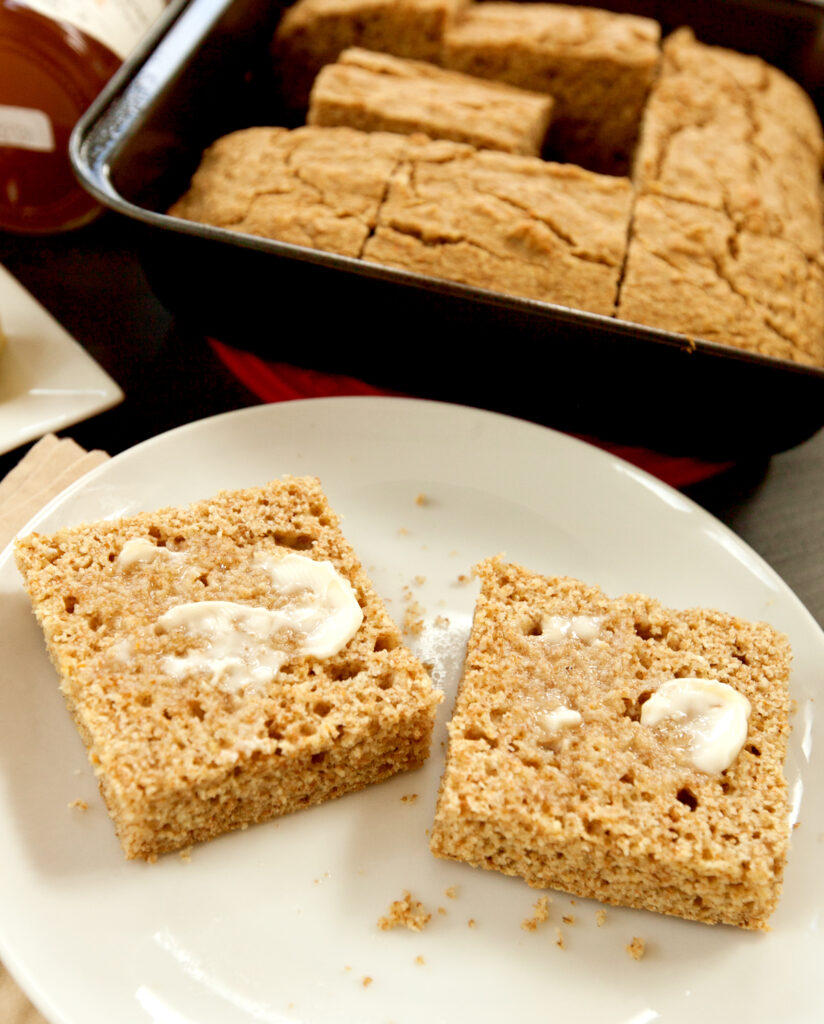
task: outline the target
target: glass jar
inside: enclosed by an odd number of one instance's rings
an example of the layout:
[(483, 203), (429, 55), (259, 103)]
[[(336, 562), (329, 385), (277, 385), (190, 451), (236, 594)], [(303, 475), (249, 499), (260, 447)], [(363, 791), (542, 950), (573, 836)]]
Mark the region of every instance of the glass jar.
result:
[(79, 226), (92, 219), (98, 211), (97, 203), (77, 183), (68, 156), (69, 135), (79, 118), (165, 6), (164, 0), (0, 0), (0, 229), (23, 233), (51, 233)]

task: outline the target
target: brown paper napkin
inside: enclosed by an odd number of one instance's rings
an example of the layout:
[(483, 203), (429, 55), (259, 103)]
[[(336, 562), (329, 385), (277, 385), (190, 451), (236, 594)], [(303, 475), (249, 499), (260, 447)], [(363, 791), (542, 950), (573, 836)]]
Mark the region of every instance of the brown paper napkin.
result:
[(109, 457), (105, 452), (98, 450), (88, 452), (71, 439), (59, 439), (52, 433), (39, 440), (0, 483), (0, 551), (35, 513), (66, 487)]
[[(108, 459), (108, 455), (102, 451), (87, 452), (71, 439), (59, 439), (50, 433), (36, 443), (21, 461), (0, 482), (0, 551), (36, 512), (61, 491), (88, 471)], [(26, 997), (0, 962), (0, 1023), (5, 1024), (49, 1024)]]

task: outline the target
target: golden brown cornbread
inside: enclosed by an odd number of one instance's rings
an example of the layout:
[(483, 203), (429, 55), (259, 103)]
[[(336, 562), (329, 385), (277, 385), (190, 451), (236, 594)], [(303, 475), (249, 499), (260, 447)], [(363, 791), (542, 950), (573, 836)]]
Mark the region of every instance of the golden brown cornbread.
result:
[(311, 94), (307, 124), (328, 126), (344, 125), (364, 131), (386, 131), (407, 134), (422, 132), (432, 138), (449, 139), (482, 148), (539, 156), (551, 117), (552, 101), (550, 97), (444, 70), (426, 62), (409, 60), (358, 48), (349, 48), (342, 53), (336, 63), (326, 65), (316, 78)]
[(291, 108), (305, 107), (314, 78), (325, 64), (333, 62), (344, 49), (354, 46), (437, 63), (440, 56), (444, 29), (469, 0), (299, 0), (285, 11), (275, 33), (273, 51), (284, 100)]
[[(420, 765), (427, 756), (436, 706), (441, 699), (420, 663), (410, 654), (344, 536), (317, 479), (285, 477), (258, 488), (226, 492), (184, 508), (173, 508), (62, 530), (50, 536), (33, 534), (17, 542), (16, 558), (69, 708), (86, 746), (126, 857), (149, 857), (336, 797)], [(331, 564), (352, 586), (365, 617), (357, 632), (337, 654), (322, 658), (299, 654), (283, 636), (290, 657), (269, 681), (230, 686), (197, 669), (181, 677), (170, 671), (168, 658), (201, 648), (208, 642), (157, 622), (170, 609), (189, 602), (223, 601), (269, 609), (283, 607), (284, 598), (258, 560), (292, 553)], [(149, 561), (126, 564), (119, 557), (132, 538), (151, 543), (158, 550)]]
[(555, 101), (551, 139), (561, 158), (606, 173), (626, 173), (631, 152), (636, 139), (643, 106), (659, 60), (660, 24), (650, 19), (592, 8), (543, 3), (484, 2), (470, 5), (444, 32), (443, 65), (471, 75), (498, 80), (532, 91), (549, 93)]
[[(477, 567), (481, 582), (462, 681), (449, 731), (449, 747), (430, 842), (434, 854), (523, 877), (531, 886), (557, 888), (578, 896), (700, 920), (762, 930), (778, 899), (789, 838), (787, 789), (783, 771), (788, 725), (789, 643), (770, 627), (711, 610), (670, 611), (643, 594), (609, 600), (599, 589), (572, 579), (544, 577), (494, 558)], [(717, 679), (747, 697), (752, 708), (745, 745), (728, 770), (705, 775), (679, 753), (676, 732), (640, 724), (641, 706), (664, 681), (684, 676)], [(595, 617), (595, 639), (585, 640), (569, 632), (560, 639), (551, 617)], [(581, 714), (580, 722), (548, 730), (545, 716), (561, 705)]]
[(820, 188), (824, 140), (818, 116), (808, 95), (791, 79), (759, 58), (699, 43), (690, 29), (680, 29), (665, 40), (660, 72), (646, 108), (633, 175), (638, 192), (686, 201), (724, 212), (739, 230), (792, 242), (810, 259), (818, 257), (824, 244)]
[(614, 313), (617, 286), (624, 255), (633, 192), (627, 179), (595, 174), (573, 165), (554, 164), (534, 158), (472, 149), (453, 142), (420, 142), (410, 145), (407, 156), (394, 173), (374, 231), (363, 251), (367, 260), (483, 288), (609, 315)]
[(824, 138), (812, 101), (797, 84), (759, 58), (697, 42), (691, 30), (681, 29), (665, 40), (661, 70), (646, 109), (632, 177), (640, 197), (636, 206), (618, 310), (620, 318), (809, 365), (824, 365), (824, 281), (821, 258), (824, 235), (821, 177)]
[(771, 356), (812, 365), (824, 365), (824, 275), (820, 262), (808, 259), (796, 245), (780, 238), (739, 230), (725, 211), (655, 195), (644, 195), (637, 200), (617, 312), (619, 318)]
[(216, 141), (205, 152), (187, 193), (168, 211), (171, 215), (244, 233), (350, 256), (359, 256), (373, 225), (391, 173), (403, 153), (404, 138), (387, 133), (359, 133), (346, 128), (319, 129), (310, 127), (294, 129), (256, 127), (235, 132)]

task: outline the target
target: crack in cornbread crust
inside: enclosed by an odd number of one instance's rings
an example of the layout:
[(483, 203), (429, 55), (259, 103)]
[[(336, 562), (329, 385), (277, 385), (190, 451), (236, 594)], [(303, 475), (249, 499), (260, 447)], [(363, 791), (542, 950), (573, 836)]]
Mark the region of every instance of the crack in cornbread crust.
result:
[(573, 165), (548, 163), (537, 159), (490, 151), (477, 151), (457, 143), (412, 141), (402, 162), (394, 173), (374, 231), (363, 251), (366, 260), (493, 290), (611, 315), (623, 260), (633, 192), (627, 179), (595, 174)]
[(689, 29), (681, 29), (665, 40), (660, 74), (647, 103), (633, 175), (638, 194), (617, 313), (619, 318), (811, 365), (824, 365), (824, 281), (821, 259), (824, 231), (821, 185), (824, 138), (812, 101), (795, 82), (759, 58), (699, 43)]
[[(546, 578), (494, 559), (478, 566), (481, 587), (468, 648), (466, 668), (449, 731), (449, 748), (431, 838), (434, 854), (523, 877), (531, 886), (557, 888), (577, 895), (707, 922), (763, 929), (778, 900), (789, 835), (787, 789), (782, 770), (787, 740), (789, 644), (766, 624), (753, 624), (713, 610), (670, 611), (642, 594), (610, 600), (598, 589), (568, 578)], [(744, 694), (753, 706), (745, 746), (731, 767), (719, 775), (706, 775), (683, 763), (657, 731), (639, 725), (641, 703), (666, 679), (683, 676), (716, 678)], [(547, 646), (536, 633), (543, 615), (600, 617), (604, 648), (570, 640)], [(582, 724), (548, 735), (536, 729), (534, 716), (546, 705), (548, 692), (582, 715)]]
[(657, 195), (639, 196), (633, 211), (632, 230), (616, 315), (622, 319), (682, 333), (770, 356), (813, 365), (824, 365), (824, 275), (821, 264), (804, 256), (798, 247), (784, 240), (739, 230), (722, 211)]
[[(16, 557), (68, 705), (86, 746), (126, 856), (148, 857), (341, 795), (421, 764), (428, 754), (435, 711), (441, 698), (420, 663), (410, 654), (340, 529), (317, 480), (288, 477), (260, 488), (229, 492), (180, 510), (175, 508), (63, 530), (51, 536), (32, 535), (17, 542)], [(307, 656), (290, 659), (265, 689), (233, 693), (195, 677), (175, 681), (161, 667), (162, 658), (180, 652), (176, 634), (155, 631), (155, 622), (171, 605), (198, 600), (224, 600), (272, 608), (279, 602), (267, 573), (250, 568), (253, 555), (276, 556), (293, 551), (332, 564), (352, 585), (365, 616), (359, 631), (337, 655), (321, 660)], [(172, 554), (124, 570), (117, 567), (117, 555), (131, 538), (148, 538)]]
[(205, 152), (188, 191), (168, 210), (171, 216), (357, 258), (375, 224), (388, 179), (403, 153), (405, 138), (387, 133), (360, 133), (346, 127), (319, 129), (305, 126), (291, 131), (281, 127), (260, 127), (236, 131), (215, 141)]
[(817, 113), (808, 95), (791, 79), (759, 58), (700, 43), (690, 29), (680, 29), (664, 41), (661, 70), (646, 107), (633, 176), (638, 191), (695, 203), (726, 213), (737, 229), (792, 242), (810, 259), (818, 257), (824, 244), (820, 190), (824, 140)]

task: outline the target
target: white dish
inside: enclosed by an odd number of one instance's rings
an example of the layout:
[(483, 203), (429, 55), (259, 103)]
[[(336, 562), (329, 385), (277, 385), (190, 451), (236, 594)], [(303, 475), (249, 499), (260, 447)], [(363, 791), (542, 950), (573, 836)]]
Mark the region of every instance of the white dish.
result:
[(51, 431), (57, 431), (112, 407), (123, 399), (123, 391), (96, 362), (4, 267), (0, 266), (0, 324), (8, 341), (0, 356), (0, 453), (4, 453)]
[[(728, 530), (676, 492), (604, 452), (537, 426), (479, 411), (413, 400), (344, 398), (263, 406), (188, 425), (118, 456), (66, 492), (36, 521), (39, 529), (191, 500), (286, 473), (318, 475), (363, 561), (398, 620), (404, 618), (406, 586), (425, 611), (426, 630), (410, 644), (436, 665), (436, 680), (446, 688), (431, 758), (423, 770), (318, 808), (198, 846), (187, 861), (173, 854), (152, 865), (123, 860), (7, 550), (0, 566), (3, 629), (0, 638), (0, 954), (39, 1007), (58, 1024), (248, 1024), (252, 1022), (487, 1022), (544, 1020), (634, 1024), (720, 1020), (819, 1022), (824, 1006), (818, 979), (823, 958), (824, 777), (811, 761), (822, 738), (822, 717), (812, 715), (824, 661), (824, 633), (773, 571)], [(520, 928), (539, 895), (518, 880), (433, 859), (426, 844), (443, 758), (442, 749), (476, 588), (459, 580), (476, 560), (499, 550), (539, 571), (577, 575), (614, 593), (643, 590), (674, 606), (713, 605), (750, 618), (765, 618), (789, 634), (795, 654), (792, 690), (798, 705), (787, 768), (798, 818), (782, 901), (767, 935), (709, 926), (609, 907), (604, 927), (596, 927), (596, 904), (555, 893), (548, 922), (531, 933)], [(406, 889), (434, 913), (424, 932), (380, 931), (375, 922)], [(635, 935), (647, 941), (647, 955), (636, 963), (624, 949)], [(77, 798), (89, 802), (87, 812), (68, 807)], [(555, 945), (560, 925), (566, 949)]]

